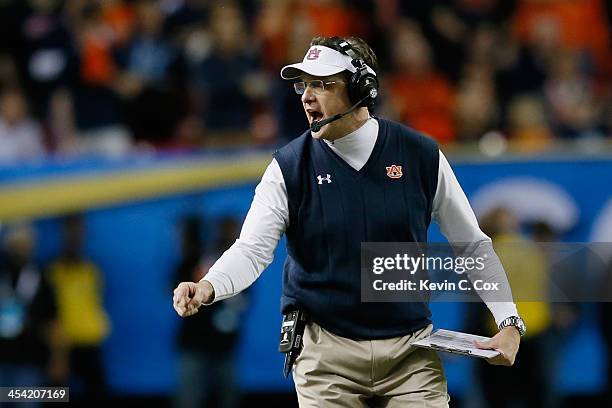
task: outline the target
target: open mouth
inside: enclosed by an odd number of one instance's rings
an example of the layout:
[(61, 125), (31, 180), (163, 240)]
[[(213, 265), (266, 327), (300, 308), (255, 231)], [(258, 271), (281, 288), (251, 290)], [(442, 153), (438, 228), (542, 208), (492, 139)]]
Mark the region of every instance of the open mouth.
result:
[(310, 108), (307, 112), (308, 118), (310, 123), (317, 122), (315, 121), (320, 121), (323, 117), (324, 116), (321, 112), (314, 110), (310, 110)]

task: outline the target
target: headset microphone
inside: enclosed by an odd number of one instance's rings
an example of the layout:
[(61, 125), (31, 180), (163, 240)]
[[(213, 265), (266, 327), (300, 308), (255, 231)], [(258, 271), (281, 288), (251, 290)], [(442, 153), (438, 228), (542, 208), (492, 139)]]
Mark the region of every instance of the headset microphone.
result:
[(352, 109), (342, 114), (337, 114), (331, 117), (324, 119), (320, 121), (313, 122), (310, 127), (311, 132), (315, 133), (320, 131), (322, 127), (329, 123), (339, 119), (343, 117), (344, 115), (349, 113)]
[(311, 123), (310, 128), (311, 132), (315, 133), (320, 131), (322, 127), (347, 115), (353, 111), (358, 107), (367, 99), (371, 97), (368, 95), (363, 98), (356, 103), (348, 110), (342, 113), (337, 114), (331, 117), (318, 121)]

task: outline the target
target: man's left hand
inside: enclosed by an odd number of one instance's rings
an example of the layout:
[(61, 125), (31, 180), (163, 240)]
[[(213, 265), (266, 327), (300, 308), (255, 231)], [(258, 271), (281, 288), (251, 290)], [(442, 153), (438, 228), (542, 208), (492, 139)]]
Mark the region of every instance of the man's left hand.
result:
[(496, 335), (489, 340), (483, 342), (475, 341), (474, 343), (478, 349), (489, 349), (498, 351), (500, 354), (486, 361), (493, 365), (513, 366), (519, 348), (520, 340), (520, 335), (517, 329), (512, 326), (508, 326), (499, 331)]

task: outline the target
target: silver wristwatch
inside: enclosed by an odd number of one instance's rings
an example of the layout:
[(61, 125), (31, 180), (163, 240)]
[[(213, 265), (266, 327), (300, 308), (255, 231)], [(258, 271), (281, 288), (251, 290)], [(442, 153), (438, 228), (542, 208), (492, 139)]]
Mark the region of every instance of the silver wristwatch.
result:
[(517, 329), (521, 337), (526, 333), (527, 329), (527, 328), (523, 320), (523, 319), (518, 316), (512, 316), (505, 319), (501, 322), (499, 326), (499, 330), (500, 330), (506, 327), (513, 326)]

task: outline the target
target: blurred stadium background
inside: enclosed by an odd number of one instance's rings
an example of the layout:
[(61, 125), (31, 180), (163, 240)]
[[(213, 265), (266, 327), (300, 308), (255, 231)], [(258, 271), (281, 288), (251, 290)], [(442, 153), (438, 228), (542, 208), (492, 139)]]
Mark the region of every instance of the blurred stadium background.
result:
[[(258, 180), (275, 149), (305, 131), (306, 125), (298, 97), (278, 75), (281, 65), (301, 60), (313, 35), (362, 36), (379, 56), (382, 99), (375, 114), (399, 120), (434, 137), (452, 161), (459, 179), (492, 238), (521, 240), (537, 249), (537, 242), (612, 242), (612, 103), (611, 2), (602, 0), (307, 0), (0, 0), (0, 238), (0, 386), (70, 384), (74, 398), (86, 400), (100, 394), (111, 400), (189, 407), (201, 394), (212, 398), (212, 406), (296, 405), (292, 382), (281, 377), (282, 358), (278, 352), (280, 272), (286, 251), (280, 245), (274, 262), (250, 290), (184, 325), (171, 308), (172, 289), (180, 279), (198, 278), (236, 236)], [(517, 368), (493, 372), (466, 358), (444, 358), (454, 407), (502, 407), (489, 390), (499, 390), (539, 407), (604, 406), (611, 402), (610, 303), (539, 304), (524, 311), (530, 333), (522, 345)], [(462, 304), (433, 304), (436, 326), (460, 330), (488, 325)], [(444, 239), (432, 226), (431, 241)], [(596, 286), (612, 290), (611, 282), (596, 282)]]

